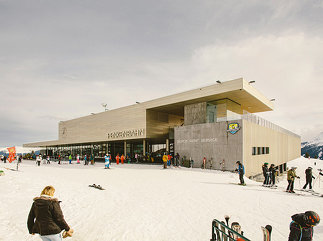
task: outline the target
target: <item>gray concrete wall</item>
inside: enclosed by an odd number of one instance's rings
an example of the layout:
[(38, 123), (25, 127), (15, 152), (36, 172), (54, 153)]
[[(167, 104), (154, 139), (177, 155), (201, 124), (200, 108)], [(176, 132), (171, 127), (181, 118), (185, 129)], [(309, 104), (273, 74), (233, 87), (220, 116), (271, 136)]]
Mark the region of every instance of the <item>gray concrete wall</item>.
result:
[(202, 103), (187, 105), (184, 107), (184, 125), (193, 125), (197, 124), (206, 123), (206, 102), (202, 102)]
[[(242, 161), (243, 155), (242, 145), (243, 137), (242, 128), (236, 133), (232, 134), (226, 131), (229, 123), (238, 123), (242, 127), (242, 120), (237, 121), (233, 121), (213, 123), (209, 123), (184, 126), (175, 128), (175, 153), (179, 153), (181, 157), (185, 156), (188, 160), (191, 156), (194, 161), (194, 167), (200, 168), (204, 157), (208, 160), (213, 159), (212, 169), (236, 170), (236, 161)], [(220, 164), (224, 159), (224, 167)], [(209, 163), (207, 163), (207, 168), (209, 168)]]

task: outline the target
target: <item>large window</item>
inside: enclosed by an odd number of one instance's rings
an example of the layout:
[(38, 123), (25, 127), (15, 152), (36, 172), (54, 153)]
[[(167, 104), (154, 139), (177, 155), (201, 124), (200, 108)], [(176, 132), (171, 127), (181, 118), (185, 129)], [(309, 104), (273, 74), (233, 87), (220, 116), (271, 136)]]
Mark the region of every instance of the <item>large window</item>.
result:
[(252, 147), (252, 155), (256, 155), (269, 154), (269, 147)]

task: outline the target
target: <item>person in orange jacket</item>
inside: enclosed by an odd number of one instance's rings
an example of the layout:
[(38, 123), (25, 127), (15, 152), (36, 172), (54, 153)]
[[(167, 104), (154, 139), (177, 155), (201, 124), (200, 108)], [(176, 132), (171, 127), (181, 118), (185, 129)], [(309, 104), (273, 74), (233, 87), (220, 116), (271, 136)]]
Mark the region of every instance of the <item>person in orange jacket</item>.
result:
[(122, 153), (121, 160), (121, 164), (125, 164), (124, 163), (125, 158), (123, 154)]
[(120, 158), (119, 154), (117, 154), (116, 159), (116, 164), (118, 165), (119, 164), (119, 160)]
[(167, 167), (168, 157), (166, 154), (166, 152), (163, 156), (162, 161), (163, 159), (164, 169), (168, 168)]

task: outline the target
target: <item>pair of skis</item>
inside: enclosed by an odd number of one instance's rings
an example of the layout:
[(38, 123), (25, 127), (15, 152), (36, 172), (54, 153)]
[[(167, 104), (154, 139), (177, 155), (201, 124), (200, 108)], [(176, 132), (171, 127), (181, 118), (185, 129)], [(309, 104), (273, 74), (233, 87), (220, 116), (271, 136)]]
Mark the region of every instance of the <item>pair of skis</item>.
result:
[(102, 186), (94, 184), (88, 186), (91, 187), (101, 190), (105, 190), (106, 189), (102, 188)]
[(271, 241), (271, 237), (272, 227), (271, 225), (266, 225), (265, 227), (261, 227), (261, 228), (263, 232), (263, 241)]
[(310, 190), (301, 189), (300, 191), (309, 193), (315, 196), (322, 197), (323, 197), (323, 194), (316, 192), (310, 189)]

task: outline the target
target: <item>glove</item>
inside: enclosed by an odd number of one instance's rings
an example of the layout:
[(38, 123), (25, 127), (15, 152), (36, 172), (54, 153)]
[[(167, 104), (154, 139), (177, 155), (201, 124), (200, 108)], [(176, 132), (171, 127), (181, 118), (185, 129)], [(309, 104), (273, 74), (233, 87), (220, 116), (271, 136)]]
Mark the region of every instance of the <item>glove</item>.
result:
[(300, 179), (299, 175), (298, 177), (297, 175), (296, 178)]
[(72, 237), (72, 236), (74, 232), (74, 231), (75, 230), (71, 229), (68, 231), (64, 231), (62, 235), (63, 235), (63, 238)]

